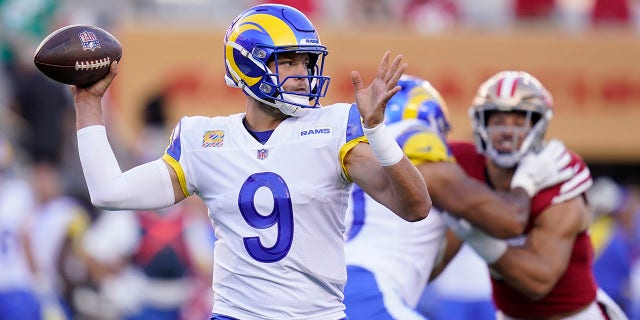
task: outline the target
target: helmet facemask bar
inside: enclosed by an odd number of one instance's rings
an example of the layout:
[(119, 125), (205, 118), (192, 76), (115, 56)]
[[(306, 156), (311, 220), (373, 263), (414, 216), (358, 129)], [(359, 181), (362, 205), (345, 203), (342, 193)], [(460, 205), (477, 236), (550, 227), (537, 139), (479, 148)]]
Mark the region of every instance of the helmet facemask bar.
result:
[[(319, 107), (319, 99), (326, 95), (330, 78), (323, 75), (324, 60), (328, 52), (325, 47), (316, 45), (287, 47), (277, 47), (257, 44), (250, 53), (237, 44), (229, 42), (238, 52), (249, 59), (265, 73), (253, 89), (243, 83), (240, 76), (233, 74), (233, 68), (227, 68), (233, 77), (240, 80), (235, 86), (242, 88), (247, 94), (265, 104), (277, 108), (286, 115), (298, 116), (304, 114), (302, 109)], [(284, 79), (279, 80), (278, 63), (278, 55), (286, 52), (303, 53), (308, 53), (310, 58), (307, 74), (299, 76), (289, 76)], [(309, 88), (309, 93), (293, 92), (284, 90), (283, 85), (290, 78), (308, 80)], [(275, 70), (270, 70), (266, 64), (273, 58)], [(233, 85), (233, 79), (227, 79), (227, 83)]]
[[(325, 47), (311, 46), (307, 47), (303, 46), (298, 46), (291, 48), (268, 48), (273, 51), (272, 58), (274, 62), (274, 71), (265, 66), (266, 70), (265, 77), (260, 86), (260, 90), (273, 101), (267, 104), (278, 107), (285, 105), (296, 108), (314, 108), (319, 107), (319, 99), (325, 96), (328, 88), (329, 78), (322, 75), (325, 57), (327, 53)], [(308, 53), (310, 59), (307, 74), (298, 76), (292, 75), (280, 80), (278, 65), (278, 55), (286, 52), (301, 53)], [(282, 86), (290, 79), (303, 79), (307, 81), (309, 85), (309, 93), (304, 93), (284, 90), (286, 89)], [(261, 47), (257, 45), (257, 50)]]
[[(498, 167), (507, 168), (515, 167), (523, 156), (529, 152), (539, 150), (542, 146), (544, 135), (547, 129), (548, 121), (551, 117), (551, 109), (543, 113), (533, 108), (521, 108), (517, 107), (506, 110), (493, 106), (484, 106), (472, 109), (472, 123), (476, 145), (479, 151), (492, 160)], [(513, 112), (525, 114), (525, 125), (521, 127), (505, 126), (498, 126), (488, 127), (487, 122), (490, 116), (496, 112)], [(511, 131), (511, 151), (500, 151), (493, 144), (492, 133)], [(518, 145), (521, 138), (520, 148)]]

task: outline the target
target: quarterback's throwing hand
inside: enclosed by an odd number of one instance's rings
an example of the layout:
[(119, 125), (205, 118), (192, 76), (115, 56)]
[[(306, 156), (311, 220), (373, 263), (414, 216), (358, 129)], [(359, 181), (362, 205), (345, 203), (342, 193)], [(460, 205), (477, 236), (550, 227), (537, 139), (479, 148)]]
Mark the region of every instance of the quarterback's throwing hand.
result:
[(511, 182), (511, 188), (522, 187), (527, 193), (531, 197), (538, 193), (539, 191), (570, 179), (574, 174), (573, 168), (569, 166), (571, 158), (563, 143), (558, 140), (550, 140), (539, 153), (530, 153), (524, 156), (520, 161)]

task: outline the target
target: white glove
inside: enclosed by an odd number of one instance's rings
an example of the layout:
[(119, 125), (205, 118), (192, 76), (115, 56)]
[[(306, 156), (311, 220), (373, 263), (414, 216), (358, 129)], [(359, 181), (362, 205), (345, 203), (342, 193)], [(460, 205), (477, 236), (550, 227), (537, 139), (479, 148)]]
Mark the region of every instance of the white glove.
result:
[(463, 240), (482, 258), (490, 265), (494, 263), (503, 256), (508, 248), (507, 242), (503, 240), (495, 238), (475, 227), (465, 219), (459, 219), (450, 215), (445, 213), (442, 216), (449, 228), (459, 237)]
[(550, 140), (539, 153), (528, 153), (521, 159), (511, 181), (511, 188), (522, 187), (527, 193), (531, 197), (538, 193), (539, 191), (570, 179), (575, 173), (573, 168), (568, 166), (571, 160), (571, 156), (567, 151), (563, 143), (558, 140)]

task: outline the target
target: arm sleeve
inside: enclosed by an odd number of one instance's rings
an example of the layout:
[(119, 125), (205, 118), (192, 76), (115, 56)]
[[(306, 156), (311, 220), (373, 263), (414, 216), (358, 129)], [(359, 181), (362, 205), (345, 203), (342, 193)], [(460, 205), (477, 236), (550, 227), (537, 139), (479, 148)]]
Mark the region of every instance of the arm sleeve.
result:
[(171, 178), (165, 163), (160, 159), (140, 165), (125, 172), (121, 171), (107, 138), (105, 127), (101, 125), (96, 125), (83, 128), (77, 131), (79, 156), (92, 203), (97, 207), (109, 210), (120, 210), (124, 209), (137, 210), (152, 210), (172, 205), (175, 201)]

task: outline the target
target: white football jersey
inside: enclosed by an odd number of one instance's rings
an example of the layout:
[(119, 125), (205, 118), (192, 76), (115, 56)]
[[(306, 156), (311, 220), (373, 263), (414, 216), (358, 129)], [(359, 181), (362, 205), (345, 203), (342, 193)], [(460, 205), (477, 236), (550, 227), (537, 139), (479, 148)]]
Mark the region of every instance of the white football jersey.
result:
[(237, 114), (226, 117), (184, 117), (173, 131), (170, 145), (163, 157), (176, 171), (185, 194), (198, 194), (207, 205), (217, 240), (214, 251), (214, 303), (213, 312), (245, 320), (258, 319), (339, 319), (344, 317), (343, 292), (346, 275), (344, 252), (344, 219), (351, 183), (344, 172), (343, 158), (358, 142), (365, 141), (357, 108), (348, 104), (336, 104), (309, 111), (301, 117), (289, 117), (278, 126), (265, 144), (259, 143), (243, 125), (244, 114)]
[[(360, 266), (374, 273), (376, 280), (386, 299), (391, 295), (398, 295), (408, 307), (415, 307), (426, 284), (439, 250), (443, 243), (446, 227), (437, 208), (433, 206), (427, 218), (416, 222), (409, 222), (401, 218), (363, 192), (358, 186), (354, 186), (349, 202), (346, 220), (349, 227), (346, 246), (346, 260), (348, 265)], [(454, 161), (445, 141), (438, 135), (416, 121), (407, 120), (388, 125), (389, 132), (393, 134), (405, 153), (415, 165), (428, 161)]]
[(61, 196), (38, 206), (36, 209), (31, 228), (30, 239), (35, 262), (40, 273), (49, 283), (50, 287), (59, 290), (62, 286), (61, 279), (57, 276), (60, 271), (58, 267), (58, 260), (62, 252), (63, 247), (68, 238), (72, 238), (79, 237), (86, 229), (89, 223), (89, 219), (88, 212), (78, 201), (73, 198), (65, 196)]
[(0, 292), (6, 292), (15, 289), (27, 289), (31, 287), (32, 277), (29, 265), (25, 246), (25, 242), (21, 240), (22, 234), (27, 228), (28, 223), (32, 216), (35, 202), (31, 189), (27, 182), (15, 179), (10, 179), (6, 177), (0, 177), (0, 264), (2, 272), (0, 272)]

